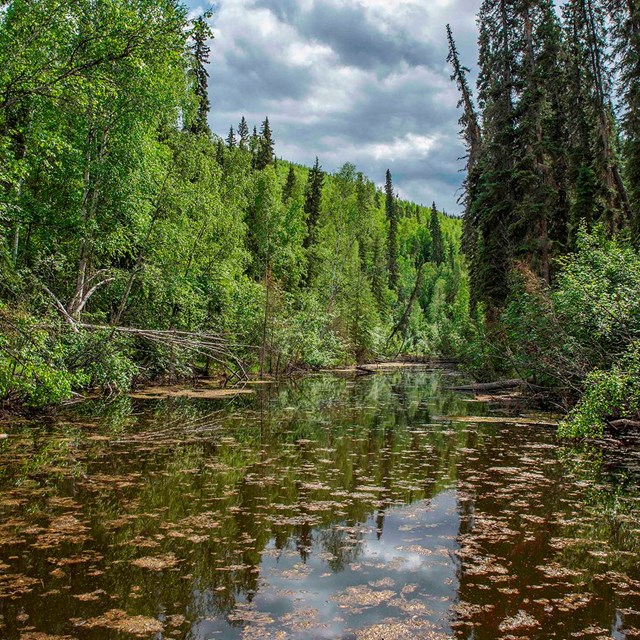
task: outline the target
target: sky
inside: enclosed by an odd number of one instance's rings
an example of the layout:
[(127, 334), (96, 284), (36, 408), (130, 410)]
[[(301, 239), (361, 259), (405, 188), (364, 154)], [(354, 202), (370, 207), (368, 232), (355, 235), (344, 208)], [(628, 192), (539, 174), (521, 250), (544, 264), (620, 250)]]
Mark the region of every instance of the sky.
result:
[[(458, 213), (464, 149), (458, 135), (458, 95), (447, 64), (446, 24), (450, 22), (464, 63), (474, 71), (477, 56), (475, 16), (481, 0), (215, 0), (213, 7), (210, 72), (211, 130), (224, 137), (244, 114), (251, 128), (269, 117), (276, 144), (276, 156), (310, 166), (317, 155), (325, 171), (333, 172), (349, 161), (378, 185), (383, 185), (387, 167), (391, 170), (395, 187), (401, 197), (430, 206), (432, 201), (450, 213)], [(189, 2), (194, 15), (212, 7), (210, 3)]]

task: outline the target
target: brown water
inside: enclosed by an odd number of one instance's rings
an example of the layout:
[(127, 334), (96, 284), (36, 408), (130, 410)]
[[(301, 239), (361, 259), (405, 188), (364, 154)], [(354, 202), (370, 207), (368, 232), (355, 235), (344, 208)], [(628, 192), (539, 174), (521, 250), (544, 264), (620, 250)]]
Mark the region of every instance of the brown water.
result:
[(284, 386), (260, 387), (256, 395), (216, 401), (120, 399), (107, 407), (88, 402), (57, 423), (18, 423), (0, 427), (9, 437), (0, 440), (0, 638), (14, 640), (169, 638), (189, 640), (240, 639), (457, 639), (562, 638), (640, 638), (640, 533), (637, 452), (565, 448), (555, 441), (553, 427), (519, 423), (516, 417), (494, 422), (496, 410), (444, 389), (453, 379), (447, 372), (406, 370), (353, 380), (327, 374)]

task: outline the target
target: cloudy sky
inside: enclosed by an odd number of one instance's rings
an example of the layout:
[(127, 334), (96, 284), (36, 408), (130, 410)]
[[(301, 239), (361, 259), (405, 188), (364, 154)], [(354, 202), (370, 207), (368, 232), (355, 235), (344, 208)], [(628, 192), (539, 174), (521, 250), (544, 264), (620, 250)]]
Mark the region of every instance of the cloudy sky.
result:
[[(317, 154), (326, 171), (335, 171), (346, 162), (351, 162), (378, 184), (383, 184), (386, 169), (391, 168), (395, 185), (401, 196), (429, 205), (433, 200), (450, 212), (459, 212), (457, 200), (461, 177), (463, 147), (458, 138), (457, 90), (449, 78), (445, 25), (450, 22), (465, 64), (473, 69), (476, 59), (476, 13), (481, 0), (217, 0), (214, 4), (214, 35), (210, 66), (211, 130), (223, 135), (245, 115), (251, 126), (258, 125), (268, 115), (274, 132), (277, 156), (311, 166)], [(212, 5), (191, 1), (195, 13)]]

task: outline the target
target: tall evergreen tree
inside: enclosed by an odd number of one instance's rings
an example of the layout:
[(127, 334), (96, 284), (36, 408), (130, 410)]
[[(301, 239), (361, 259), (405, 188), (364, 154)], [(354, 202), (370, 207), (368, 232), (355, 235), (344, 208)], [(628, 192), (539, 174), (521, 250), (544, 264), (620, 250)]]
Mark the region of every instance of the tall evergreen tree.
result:
[(305, 237), (304, 244), (305, 248), (309, 248), (316, 240), (316, 230), (320, 215), (322, 199), (322, 190), (324, 182), (324, 173), (317, 157), (313, 167), (309, 172), (306, 186), (304, 210), (307, 218), (307, 233)]
[(581, 108), (587, 113), (590, 143), (593, 154), (592, 164), (604, 219), (611, 232), (615, 232), (627, 223), (630, 216), (629, 202), (622, 176), (615, 119), (611, 98), (611, 79), (613, 75), (608, 64), (609, 43), (607, 37), (605, 8), (600, 0), (569, 0), (565, 6), (565, 21), (570, 29), (571, 45), (575, 53), (576, 72), (580, 74), (583, 85)]
[(248, 125), (244, 116), (242, 116), (241, 120), (238, 126), (239, 148), (244, 151), (248, 150), (250, 141), (249, 136), (249, 129)]
[(251, 165), (254, 170), (257, 166), (257, 161), (260, 144), (260, 140), (257, 129), (254, 125), (252, 136), (251, 134), (249, 145), (249, 149), (251, 153)]
[(191, 66), (191, 73), (193, 77), (194, 90), (197, 100), (197, 112), (189, 128), (194, 133), (199, 134), (204, 133), (210, 135), (210, 131), (207, 119), (210, 108), (210, 102), (208, 94), (208, 81), (209, 75), (206, 66), (209, 62), (210, 48), (207, 43), (213, 36), (212, 31), (206, 21), (212, 14), (206, 13), (196, 19), (193, 23), (191, 34), (191, 43), (189, 47), (192, 59)]
[(219, 137), (216, 146), (216, 160), (218, 164), (221, 168), (224, 168), (224, 160), (225, 156), (224, 149), (224, 144), (222, 139)]
[(565, 170), (566, 164), (566, 123), (563, 105), (563, 71), (560, 65), (561, 43), (561, 28), (551, 0), (521, 0), (513, 4), (515, 20), (523, 27), (513, 40), (518, 63), (514, 72), (517, 76), (518, 101), (515, 113), (517, 153), (514, 162), (517, 197), (510, 229), (511, 257), (524, 262), (549, 284), (551, 277), (551, 260), (555, 251), (561, 251), (567, 242), (568, 202)]
[(629, 194), (631, 221), (634, 239), (640, 243), (640, 3), (633, 0), (608, 0), (607, 6), (612, 25), (613, 42), (618, 61), (618, 69), (620, 80), (619, 95), (624, 106), (622, 117), (622, 127), (624, 134), (623, 148), (624, 152), (624, 171)]
[(432, 206), (430, 218), (431, 251), (432, 261), (439, 266), (445, 262), (445, 252), (444, 241), (438, 213), (435, 202), (434, 202)]
[(386, 304), (385, 293), (387, 286), (385, 268), (385, 251), (383, 239), (378, 233), (373, 237), (372, 256), (371, 279), (371, 289), (377, 304), (378, 309), (381, 313), (385, 311)]
[(590, 83), (588, 77), (589, 57), (582, 35), (584, 28), (584, 21), (575, 3), (567, 3), (563, 9), (565, 77), (565, 94), (564, 103), (567, 116), (567, 133), (568, 177), (570, 193), (570, 204), (568, 228), (569, 246), (574, 245), (578, 229), (583, 220), (589, 225), (600, 218), (603, 212), (607, 208), (602, 197), (604, 191), (603, 182), (596, 170), (596, 130), (595, 115), (590, 107)]
[(296, 188), (297, 180), (293, 164), (291, 164), (288, 171), (287, 179), (282, 192), (282, 200), (285, 204), (290, 201)]
[(388, 233), (387, 252), (388, 274), (389, 286), (392, 290), (397, 291), (398, 285), (398, 210), (393, 185), (391, 173), (388, 168), (386, 172), (385, 193), (385, 210), (388, 223)]
[(262, 125), (260, 135), (259, 144), (256, 162), (256, 168), (261, 171), (273, 162), (274, 154), (274, 142), (268, 117), (266, 117)]
[(231, 150), (232, 149), (236, 148), (237, 142), (233, 126), (231, 126), (230, 129), (229, 133), (226, 139), (227, 148)]
[(470, 172), (476, 165), (479, 158), (482, 138), (480, 125), (473, 98), (472, 92), (467, 79), (467, 74), (471, 71), (462, 64), (460, 58), (450, 25), (446, 26), (449, 51), (447, 59), (453, 70), (451, 78), (456, 84), (460, 93), (458, 108), (462, 108), (462, 114), (459, 121), (461, 128), (461, 134), (465, 141), (467, 153), (467, 171)]
[(480, 70), (478, 82), (479, 100), (482, 107), (483, 137), (478, 163), (469, 177), (467, 189), (469, 199), (467, 224), (473, 226), (468, 235), (473, 243), (471, 258), (472, 303), (484, 300), (491, 312), (500, 307), (507, 295), (510, 260), (509, 249), (511, 240), (510, 231), (517, 199), (514, 170), (516, 157), (514, 118), (514, 34), (516, 30), (513, 8), (506, 0), (484, 0), (479, 13), (479, 62)]

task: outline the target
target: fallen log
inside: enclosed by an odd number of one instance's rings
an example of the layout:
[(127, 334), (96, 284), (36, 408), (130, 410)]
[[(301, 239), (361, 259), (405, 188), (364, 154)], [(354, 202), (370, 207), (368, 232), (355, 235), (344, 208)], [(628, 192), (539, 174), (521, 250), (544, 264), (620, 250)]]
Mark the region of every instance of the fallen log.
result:
[(526, 381), (519, 379), (513, 379), (511, 380), (505, 380), (487, 383), (477, 383), (459, 386), (447, 387), (447, 390), (473, 392), (498, 391), (523, 387), (526, 385)]
[(373, 375), (377, 372), (376, 371), (364, 366), (360, 365), (356, 365), (355, 369), (357, 375)]
[(615, 429), (636, 428), (640, 428), (640, 421), (636, 420), (628, 419), (618, 419), (609, 422), (609, 425)]

